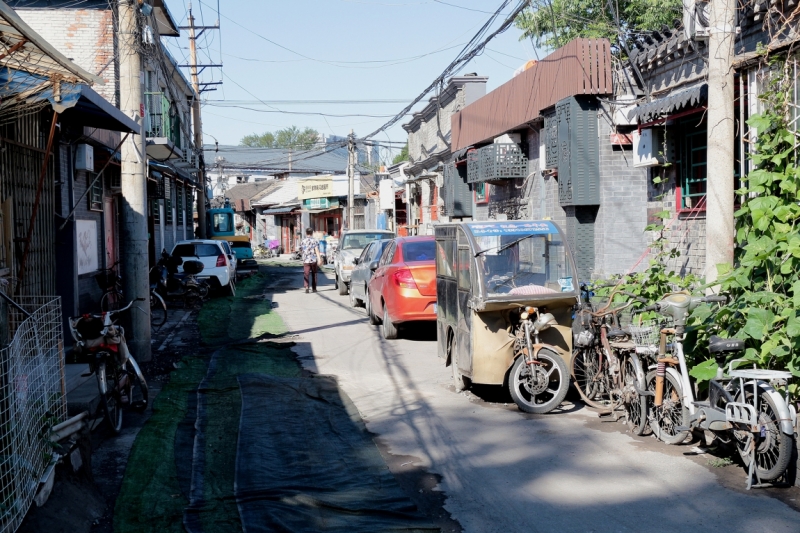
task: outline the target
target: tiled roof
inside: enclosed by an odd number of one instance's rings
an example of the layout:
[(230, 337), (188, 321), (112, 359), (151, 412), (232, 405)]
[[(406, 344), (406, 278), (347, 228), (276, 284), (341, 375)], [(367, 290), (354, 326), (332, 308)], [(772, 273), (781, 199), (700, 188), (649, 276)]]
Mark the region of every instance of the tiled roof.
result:
[(267, 195), (278, 188), (281, 182), (278, 180), (268, 180), (263, 182), (247, 183), (238, 184), (225, 191), (224, 197), (215, 198), (211, 203), (212, 207), (221, 207), (224, 203), (224, 198), (228, 198), (233, 203), (245, 199), (253, 203)]

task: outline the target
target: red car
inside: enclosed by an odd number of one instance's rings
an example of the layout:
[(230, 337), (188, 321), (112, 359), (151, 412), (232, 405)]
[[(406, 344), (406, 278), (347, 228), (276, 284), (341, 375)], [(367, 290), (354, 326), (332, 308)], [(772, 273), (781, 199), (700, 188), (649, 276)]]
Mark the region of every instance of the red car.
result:
[(396, 237), (386, 247), (378, 263), (370, 266), (375, 268), (375, 272), (369, 283), (365, 304), (370, 324), (375, 325), (382, 323), (382, 331), (385, 339), (397, 339), (399, 325), (410, 321), (436, 321), (437, 302), (435, 254), (435, 241), (433, 236)]

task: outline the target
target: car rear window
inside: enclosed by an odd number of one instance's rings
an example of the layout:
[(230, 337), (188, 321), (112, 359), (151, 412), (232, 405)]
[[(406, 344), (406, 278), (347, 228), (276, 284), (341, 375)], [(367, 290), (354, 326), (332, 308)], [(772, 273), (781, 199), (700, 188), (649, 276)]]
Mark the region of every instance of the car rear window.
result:
[(342, 249), (363, 249), (366, 245), (375, 240), (388, 240), (393, 238), (393, 235), (384, 233), (362, 233), (360, 234), (345, 234), (341, 248)]
[(231, 244), (232, 248), (251, 248), (251, 243), (242, 241), (233, 241)]
[(429, 240), (430, 241), (412, 242), (405, 242), (402, 247), (403, 258), (404, 262), (412, 262), (431, 261), (435, 259), (435, 241)]
[(178, 257), (185, 257), (194, 256), (194, 244), (179, 244), (173, 249), (172, 255)]
[(196, 255), (200, 257), (208, 257), (220, 255), (221, 251), (217, 245), (207, 244), (196, 244)]

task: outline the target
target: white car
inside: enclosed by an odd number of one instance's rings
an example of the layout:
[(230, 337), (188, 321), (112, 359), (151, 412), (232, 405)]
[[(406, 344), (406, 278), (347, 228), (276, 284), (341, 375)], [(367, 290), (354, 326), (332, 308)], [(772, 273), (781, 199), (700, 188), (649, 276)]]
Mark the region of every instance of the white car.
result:
[(376, 240), (390, 240), (396, 236), (393, 232), (385, 230), (353, 230), (349, 231), (345, 231), (339, 240), (339, 244), (334, 259), (334, 266), (336, 278), (336, 284), (340, 295), (344, 295), (348, 294), (350, 280), (351, 274), (355, 266), (353, 260), (359, 257), (366, 246)]
[[(201, 279), (207, 279), (212, 288), (222, 288), (235, 295), (236, 260), (227, 241), (215, 240), (198, 240), (179, 241), (172, 250), (171, 255), (179, 257), (184, 261), (191, 260), (197, 260), (203, 263), (204, 269), (197, 277)], [(183, 268), (179, 266), (179, 272), (182, 272)]]

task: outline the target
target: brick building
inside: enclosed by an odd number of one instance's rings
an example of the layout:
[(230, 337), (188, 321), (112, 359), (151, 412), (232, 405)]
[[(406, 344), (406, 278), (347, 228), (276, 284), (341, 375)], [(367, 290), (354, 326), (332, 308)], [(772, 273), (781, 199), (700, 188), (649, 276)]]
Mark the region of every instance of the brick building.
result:
[[(144, 70), (144, 124), (148, 162), (148, 213), (149, 251), (151, 266), (162, 248), (171, 249), (175, 242), (194, 236), (193, 207), (201, 154), (194, 147), (191, 126), (191, 105), (197, 95), (161, 42), (161, 36), (179, 36), (179, 29), (163, 0), (152, 0), (148, 6), (153, 10), (140, 10), (143, 32), (139, 50)], [(81, 224), (93, 224), (97, 227), (98, 269), (113, 267), (119, 258), (121, 190), (118, 146), (122, 138), (120, 133), (99, 128), (79, 127), (72, 131), (73, 139), (64, 139), (59, 147), (61, 172), (71, 187), (62, 191), (64, 205), (85, 195), (85, 199), (70, 207)], [(101, 0), (88, 0), (78, 3), (67, 0), (16, 0), (10, 3), (22, 18), (62, 53), (105, 82), (97, 91), (112, 106), (119, 107), (119, 68), (117, 24), (113, 5)], [(74, 285), (74, 305), (65, 298), (65, 306), (73, 314), (97, 309), (103, 292), (94, 280), (97, 270), (78, 269), (62, 281), (65, 292), (70, 284)], [(93, 155), (93, 166), (75, 164), (88, 153)], [(93, 179), (109, 161), (102, 180)]]
[(623, 112), (633, 102), (635, 89), (623, 72), (612, 72), (609, 42), (602, 40), (578, 39), (555, 51), (549, 56), (454, 115), (452, 119), (453, 157), (445, 169), (451, 177), (442, 193), (446, 202), (456, 194), (452, 185), (469, 184), (475, 220), (550, 219), (561, 226), (575, 251), (580, 279), (624, 273), (636, 267), (647, 250), (650, 236), (644, 232), (648, 219), (648, 190), (645, 170), (634, 167), (630, 133), (633, 127)]
[(449, 213), (439, 208), (444, 206), (444, 202), (440, 200), (439, 189), (443, 182), (443, 164), (451, 159), (451, 119), (454, 114), (486, 94), (486, 85), (488, 78), (471, 74), (450, 78), (441, 93), (431, 99), (423, 109), (413, 114), (411, 120), (402, 126), (408, 134), (408, 165), (404, 165), (407, 224), (409, 234), (433, 234), (431, 223), (438, 221), (441, 215), (446, 218), (452, 215), (462, 216), (468, 213)]

